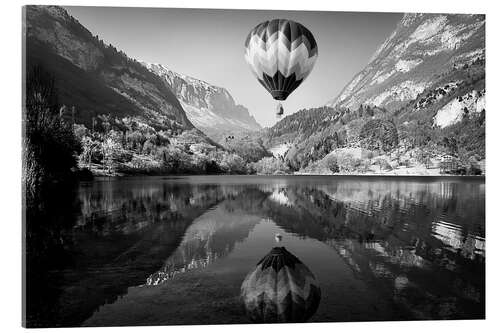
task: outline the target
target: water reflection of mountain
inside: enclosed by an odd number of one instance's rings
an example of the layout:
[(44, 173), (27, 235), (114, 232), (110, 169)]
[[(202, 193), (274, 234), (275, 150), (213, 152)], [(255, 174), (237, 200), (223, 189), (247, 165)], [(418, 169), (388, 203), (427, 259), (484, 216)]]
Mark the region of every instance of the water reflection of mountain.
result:
[(245, 214), (245, 208), (261, 204), (265, 197), (261, 192), (254, 190), (247, 190), (239, 195), (229, 195), (222, 203), (195, 219), (186, 231), (182, 241), (175, 251), (166, 261), (162, 269), (147, 278), (146, 285), (157, 285), (165, 282), (180, 273), (184, 273), (193, 269), (204, 268), (218, 259), (226, 256), (233, 251), (235, 244), (244, 240), (256, 224), (260, 222), (259, 218), (254, 215)]
[(245, 187), (237, 198), (228, 198), (214, 210), (204, 214), (191, 225), (178, 249), (167, 261), (162, 269), (148, 278), (147, 284), (157, 284), (163, 282), (179, 272), (206, 266), (232, 251), (235, 243), (245, 238), (258, 219), (251, 217), (269, 218), (286, 231), (320, 240), (334, 248), (359, 277), (380, 287), (400, 305), (405, 306), (414, 318), (459, 318), (472, 313), (473, 317), (484, 315), (484, 309), (476, 305), (484, 302), (484, 223), (476, 223), (484, 220), (484, 206), (477, 206), (478, 201), (468, 200), (485, 194), (476, 186), (458, 186), (454, 183), (391, 183), (361, 182), (348, 185), (341, 183), (330, 185), (300, 186), (273, 184), (259, 184)]
[(388, 190), (376, 183), (365, 182), (344, 187), (341, 183), (330, 186), (319, 186), (307, 188), (293, 187), (276, 187), (262, 207), (255, 208), (266, 214), (287, 231), (321, 240), (336, 249), (353, 271), (366, 281), (372, 281), (379, 286), (385, 286), (385, 292), (392, 294), (397, 303), (405, 306), (414, 318), (441, 318), (484, 317), (484, 206), (477, 206), (477, 200), (468, 200), (473, 196), (484, 196), (484, 192), (478, 191), (478, 187), (457, 187), (454, 183), (420, 184), (405, 184), (400, 188), (393, 183)]
[[(433, 188), (428, 184), (413, 184), (409, 190), (407, 184), (403, 184), (404, 190), (391, 188), (389, 192), (371, 188), (368, 183), (364, 183), (367, 188), (360, 188), (356, 191), (349, 187), (347, 195), (338, 187), (321, 186), (314, 188), (276, 188), (269, 198), (275, 205), (269, 207), (268, 212), (273, 219), (283, 220), (285, 229), (322, 239), (357, 238), (361, 240), (385, 239), (390, 235), (395, 235), (404, 243), (411, 243), (417, 237), (431, 241), (439, 240), (437, 246), (472, 259), (482, 260), (484, 256), (484, 206), (478, 205), (478, 200), (468, 200), (472, 197), (484, 197), (484, 192), (478, 192), (476, 186), (474, 191), (468, 188), (461, 188), (457, 194), (456, 184), (432, 184)], [(301, 217), (294, 220), (313, 220), (315, 224), (291, 224), (294, 219), (282, 218), (283, 215), (292, 217), (297, 214)], [(280, 201), (274, 200), (278, 196), (274, 193), (279, 193)], [(443, 199), (443, 193), (447, 193)]]
[(82, 186), (77, 193), (59, 198), (51, 198), (42, 211), (28, 211), (27, 216), (27, 325), (33, 327), (60, 326), (75, 326), (90, 316), (99, 305), (111, 302), (126, 291), (128, 287), (143, 283), (145, 277), (159, 269), (166, 258), (178, 247), (187, 228), (194, 219), (229, 195), (237, 193), (238, 189), (224, 189), (216, 185), (182, 186), (175, 184), (115, 181), (111, 182), (94, 182), (88, 187)]
[(194, 181), (152, 178), (94, 182), (82, 186), (74, 194), (48, 198), (42, 209), (27, 211), (27, 312), (28, 326), (78, 326), (104, 303), (110, 303), (126, 292), (128, 287), (162, 283), (180, 272), (204, 267), (231, 253), (239, 242), (244, 242), (256, 224), (263, 219), (270, 220), (287, 232), (319, 240), (334, 249), (358, 278), (408, 312), (408, 318), (484, 318), (484, 184), (437, 181), (361, 181), (339, 178), (336, 182), (313, 178), (240, 178), (216, 181), (209, 177)]

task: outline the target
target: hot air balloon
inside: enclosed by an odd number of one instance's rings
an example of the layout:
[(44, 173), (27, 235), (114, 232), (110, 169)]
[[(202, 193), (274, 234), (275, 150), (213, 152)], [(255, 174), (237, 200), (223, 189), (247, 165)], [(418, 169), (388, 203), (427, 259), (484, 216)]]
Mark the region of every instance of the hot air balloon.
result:
[[(274, 99), (283, 101), (302, 83), (312, 70), (318, 55), (318, 48), (315, 40), (311, 32), (301, 24), (287, 19), (275, 19), (261, 23), (251, 30), (247, 37), (245, 44), (245, 58), (253, 73), (261, 84), (267, 89)], [(281, 114), (277, 112), (278, 117), (283, 113), (281, 106)]]
[(283, 247), (274, 247), (266, 256), (259, 261), (254, 271), (250, 272), (242, 283), (241, 290), (241, 297), (245, 307), (247, 315), (253, 322), (260, 323), (293, 322), (305, 322), (316, 312), (321, 298), (321, 294), (319, 285), (311, 271), (295, 256)]

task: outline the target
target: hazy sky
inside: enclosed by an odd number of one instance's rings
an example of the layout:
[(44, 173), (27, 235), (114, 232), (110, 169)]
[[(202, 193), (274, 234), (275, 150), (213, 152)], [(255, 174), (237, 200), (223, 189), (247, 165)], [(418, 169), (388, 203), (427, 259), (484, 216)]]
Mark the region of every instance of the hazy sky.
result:
[(352, 77), (364, 67), (375, 50), (394, 29), (402, 14), (398, 13), (374, 13), (286, 11), (222, 10), (153, 8), (88, 7), (64, 7), (95, 35), (126, 53), (130, 57), (149, 62), (160, 63), (177, 72), (191, 76), (228, 89), (237, 103), (246, 106), (259, 123), (264, 126), (271, 126), (276, 122), (275, 109), (276, 102), (252, 75), (244, 59), (244, 42), (248, 32), (260, 22), (273, 18), (287, 18), (303, 23), (313, 34), (317, 42), (319, 55), (315, 66), (308, 78), (284, 101), (285, 115), (293, 113), (300, 109), (320, 106), (336, 96)]

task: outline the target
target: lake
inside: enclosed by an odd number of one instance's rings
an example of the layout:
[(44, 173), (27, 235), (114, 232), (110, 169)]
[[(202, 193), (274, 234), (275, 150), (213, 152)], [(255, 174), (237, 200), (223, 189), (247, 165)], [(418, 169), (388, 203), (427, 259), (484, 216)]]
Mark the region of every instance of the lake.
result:
[[(136, 177), (82, 182), (75, 190), (48, 197), (42, 213), (27, 212), (26, 265), (26, 320), (29, 327), (248, 323), (248, 319), (240, 297), (240, 288), (246, 276), (274, 246), (284, 247), (301, 261), (314, 275), (321, 290), (319, 305), (309, 321), (359, 321), (485, 318), (485, 178), (433, 177), (262, 176), (194, 176), (190, 177)], [(275, 234), (283, 236), (277, 244)]]

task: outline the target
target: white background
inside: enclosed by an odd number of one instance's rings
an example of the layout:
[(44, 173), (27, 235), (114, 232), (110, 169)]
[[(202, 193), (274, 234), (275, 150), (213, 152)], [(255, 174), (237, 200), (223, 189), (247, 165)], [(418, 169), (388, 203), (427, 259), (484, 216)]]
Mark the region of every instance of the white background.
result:
[[(21, 72), (22, 64), (21, 41), (21, 6), (27, 4), (90, 5), (153, 7), (224, 8), (353, 11), (394, 12), (471, 13), (486, 13), (487, 114), (487, 154), (486, 200), (487, 216), (486, 233), (487, 271), (486, 320), (405, 322), (317, 323), (312, 324), (274, 325), (171, 326), (167, 327), (85, 328), (78, 330), (97, 332), (139, 331), (156, 332), (194, 332), (202, 329), (205, 333), (270, 331), (302, 332), (307, 329), (316, 332), (346, 331), (351, 332), (429, 332), (478, 332), (500, 331), (500, 308), (499, 241), (500, 229), (499, 225), (500, 191), (499, 173), (497, 169), (500, 165), (500, 135), (499, 74), (500, 14), (498, 1), (474, 0), (433, 0), (397, 1), (383, 0), (373, 1), (351, 0), (335, 2), (316, 0), (255, 0), (251, 1), (195, 0), (185, 1), (149, 0), (145, 1), (129, 0), (80, 1), (76, 0), (54, 1), (21, 1), (3, 1), (0, 7), (1, 42), (0, 83), (1, 87), (0, 114), (0, 251), (0, 331), (7, 332), (24, 330), (21, 326), (21, 284), (21, 131)], [(70, 329), (57, 329), (58, 333)], [(52, 329), (43, 331), (56, 331)]]

